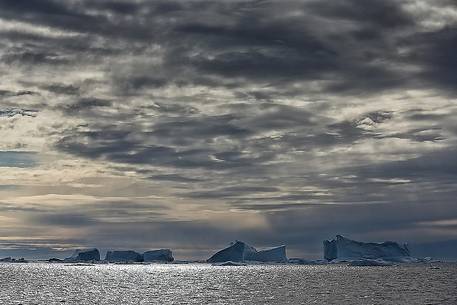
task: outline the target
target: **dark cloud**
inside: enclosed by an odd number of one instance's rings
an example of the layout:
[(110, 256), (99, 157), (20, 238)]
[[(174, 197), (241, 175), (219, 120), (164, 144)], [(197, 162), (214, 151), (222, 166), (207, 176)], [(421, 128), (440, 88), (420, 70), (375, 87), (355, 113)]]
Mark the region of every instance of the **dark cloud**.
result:
[(79, 12), (78, 7), (76, 6), (65, 4), (60, 2), (47, 0), (43, 1), (29, 1), (21, 0), (17, 1), (9, 0), (2, 0), (0, 3), (1, 12), (0, 17), (7, 19), (16, 19), (20, 16), (23, 21), (66, 29), (73, 30), (88, 30), (93, 26), (100, 26), (102, 23), (100, 18)]
[(27, 51), (23, 52), (13, 52), (5, 54), (1, 57), (1, 61), (10, 64), (17, 64), (19, 65), (32, 64), (36, 65), (41, 64), (64, 64), (70, 62), (66, 59), (62, 58), (61, 59), (57, 53), (37, 52), (32, 51), (28, 52)]
[(149, 176), (148, 178), (152, 180), (161, 181), (172, 181), (182, 183), (196, 182), (200, 181), (204, 181), (205, 180), (195, 178), (191, 178), (182, 176), (177, 174), (165, 174), (161, 175), (157, 175)]
[[(412, 140), (416, 142), (434, 142), (441, 141), (445, 140), (445, 136), (443, 136), (441, 127), (431, 127), (429, 128), (422, 128), (410, 130), (408, 132), (388, 135), (390, 136), (388, 137), (404, 139), (408, 139)], [(381, 139), (384, 136), (380, 136)]]
[(146, 88), (154, 88), (161, 87), (168, 83), (166, 79), (164, 79), (156, 78), (148, 76), (136, 76), (123, 80), (123, 82), (118, 84), (119, 87), (124, 90), (129, 91), (137, 91)]
[(249, 134), (249, 130), (238, 127), (234, 124), (232, 122), (235, 118), (229, 115), (226, 116), (198, 117), (178, 120), (174, 120), (169, 122), (165, 122), (154, 125), (154, 129), (151, 134), (158, 137), (167, 137), (184, 142), (186, 138), (190, 140), (193, 138), (200, 137), (208, 139), (217, 136), (233, 136), (237, 137)]
[[(145, 51), (146, 44), (155, 43), (163, 47), (165, 51), (162, 64), (149, 67), (153, 75), (142, 72), (116, 76), (116, 83), (120, 90), (131, 93), (142, 89), (162, 87), (169, 83), (207, 83), (215, 81), (210, 75), (226, 78), (215, 82), (224, 85), (230, 78), (239, 77), (254, 82), (267, 82), (279, 87), (288, 86), (290, 82), (318, 80), (330, 82), (324, 87), (327, 91), (357, 94), (414, 85), (411, 74), (402, 69), (396, 69), (395, 64), (408, 60), (398, 55), (398, 47), (414, 47), (414, 53), (409, 57), (418, 59), (418, 64), (431, 66), (430, 72), (426, 71), (424, 77), (437, 79), (435, 69), (452, 69), (452, 58), (442, 53), (452, 50), (452, 29), (447, 29), (435, 34), (404, 34), (404, 27), (413, 28), (416, 24), (414, 18), (404, 8), (402, 2), (386, 1), (364, 1), (347, 0), (336, 3), (312, 1), (301, 4), (290, 1), (281, 9), (288, 13), (297, 12), (292, 18), (268, 18), (277, 8), (274, 3), (223, 1), (217, 4), (201, 1), (186, 3), (179, 1), (174, 2), (132, 3), (115, 1), (64, 3), (49, 1), (39, 5), (34, 2), (21, 1), (12, 5), (8, 1), (2, 2), (4, 18), (15, 18), (19, 12), (26, 15), (26, 21), (79, 32), (92, 36), (69, 39), (58, 47), (72, 46), (72, 56), (86, 52), (106, 56), (117, 49), (117, 41), (113, 40), (113, 45), (98, 46), (96, 34), (108, 38), (137, 39), (141, 42), (127, 47), (129, 52)], [(3, 61), (10, 63), (40, 63), (65, 64), (70, 60), (61, 54), (46, 49), (46, 45), (36, 45), (27, 51), (13, 51), (3, 55)], [(354, 22), (353, 26), (342, 26), (339, 33), (329, 29), (327, 23), (331, 21), (335, 23)], [(106, 15), (113, 12), (121, 16), (137, 16), (133, 18), (113, 20)], [(433, 62), (434, 49), (436, 45), (443, 55), (439, 57), (441, 62)], [(179, 22), (171, 22), (161, 17), (161, 13), (179, 17)], [(441, 78), (448, 78), (447, 82), (451, 83), (452, 73), (439, 73)], [(197, 22), (195, 18), (204, 9), (205, 15)], [(216, 18), (223, 12), (231, 12), (224, 18)], [(96, 14), (88, 13), (95, 8)], [(314, 30), (320, 26), (321, 31)]]
[(138, 3), (134, 3), (123, 1), (104, 1), (100, 2), (96, 2), (88, 3), (89, 7), (104, 11), (109, 11), (117, 14), (124, 15), (132, 15), (136, 14), (140, 9), (141, 11), (141, 7)]
[(341, 19), (354, 22), (366, 23), (376, 27), (379, 27), (384, 29), (408, 26), (412, 26), (415, 24), (415, 20), (401, 7), (401, 2), (389, 0), (385, 1), (379, 0), (364, 1), (356, 0), (344, 0), (336, 3), (321, 1), (313, 1), (307, 5), (307, 8), (312, 10), (316, 14), (333, 20), (337, 19)]
[[(148, 109), (170, 116), (156, 118), (152, 124), (146, 130), (142, 130), (136, 125), (131, 123), (112, 125), (95, 124), (90, 127), (91, 131), (86, 131), (86, 125), (81, 132), (74, 132), (70, 135), (64, 137), (57, 143), (57, 147), (62, 150), (83, 156), (133, 164), (149, 164), (162, 165), (179, 168), (201, 167), (211, 169), (225, 169), (245, 167), (255, 167), (265, 162), (272, 160), (292, 143), (291, 136), (285, 136), (283, 140), (269, 140), (265, 138), (256, 138), (258, 133), (273, 130), (284, 131), (291, 130), (296, 134), (303, 129), (308, 129), (311, 133), (321, 118), (316, 118), (309, 112), (297, 107), (269, 104), (262, 104), (254, 106), (240, 104), (227, 107), (233, 114), (206, 116), (200, 114), (196, 109), (172, 104), (167, 106), (155, 104)], [(120, 119), (131, 121), (143, 120), (143, 112)], [(233, 143), (227, 147), (218, 147), (218, 139), (227, 139)], [(322, 140), (309, 137), (305, 140), (311, 145)], [(253, 153), (245, 153), (243, 149), (254, 149)], [(279, 144), (283, 146), (274, 148), (268, 146)], [(221, 110), (226, 112), (225, 105)]]
[(388, 162), (359, 168), (360, 167), (353, 167), (359, 174), (363, 174), (364, 176), (394, 178), (399, 177), (417, 179), (429, 179), (437, 182), (441, 179), (447, 177), (455, 180), (457, 173), (457, 154), (455, 148), (451, 149), (445, 149), (425, 154), (419, 157), (408, 159), (409, 160)]
[[(103, 2), (92, 4), (84, 2), (70, 5), (49, 1), (40, 6), (34, 3), (24, 3), (12, 5), (4, 4), (5, 8), (3, 15), (12, 18), (20, 12), (25, 13), (27, 21), (77, 31), (81, 33), (103, 35), (110, 39), (112, 35), (126, 39), (137, 39), (146, 43), (154, 42), (165, 47), (164, 61), (162, 65), (150, 68), (167, 74), (162, 77), (140, 74), (120, 79), (119, 85), (122, 90), (133, 91), (149, 87), (161, 87), (170, 82), (209, 82), (208, 76), (213, 75), (227, 78), (240, 77), (252, 81), (277, 83), (281, 87), (292, 81), (333, 79), (335, 84), (327, 88), (337, 91), (353, 89), (373, 90), (398, 86), (404, 77), (397, 72), (375, 62), (392, 56), (392, 46), (388, 43), (372, 46), (358, 46), (348, 42), (352, 40), (350, 33), (343, 32), (347, 37), (347, 43), (338, 43), (330, 33), (313, 31), (317, 25), (307, 18), (309, 11), (326, 18), (336, 17), (334, 13), (338, 12), (348, 19), (357, 21), (361, 19), (370, 20), (379, 27), (374, 30), (372, 25), (360, 25), (372, 31), (380, 32), (396, 24), (406, 24), (408, 18), (399, 5), (392, 2), (386, 3), (378, 1), (368, 4), (356, 1), (347, 1), (339, 5), (312, 3), (301, 8), (303, 16), (288, 18), (278, 18), (268, 21), (268, 16), (275, 10), (275, 5), (223, 1), (217, 4), (202, 2), (143, 3)], [(64, 63), (67, 59), (51, 51), (32, 50), (21, 53), (14, 52), (4, 55), (5, 62)], [(133, 14), (138, 17), (115, 22), (104, 14), (113, 11), (123, 16)], [(159, 14), (169, 14), (181, 17), (179, 22), (171, 23), (161, 18)], [(197, 24), (194, 18), (203, 8), (207, 17)], [(82, 41), (82, 45), (95, 44), (96, 36)], [(217, 15), (227, 11), (231, 12), (227, 17), (218, 22)], [(98, 16), (88, 13), (90, 6), (98, 8)], [(91, 45), (90, 52), (95, 56), (97, 48)], [(105, 53), (114, 47), (103, 47)], [(143, 23), (143, 11), (147, 17)], [(365, 81), (369, 74), (371, 81)], [(198, 78), (206, 74), (206, 79)], [(148, 27), (156, 29), (149, 32)], [(292, 5), (291, 10), (298, 8)]]
[(174, 117), (186, 116), (199, 113), (198, 109), (190, 105), (185, 105), (173, 103), (162, 103), (158, 102), (160, 103), (155, 103), (152, 105), (146, 106), (148, 105), (146, 105), (142, 107), (146, 110), (144, 111), (151, 110), (156, 111), (160, 113), (167, 114)]
[(20, 0), (16, 1), (10, 0), (2, 0), (0, 3), (0, 7), (6, 12), (17, 13), (32, 14), (30, 13), (53, 15), (71, 15), (70, 11), (65, 6), (53, 1), (30, 1)]
[(38, 95), (38, 93), (33, 91), (27, 90), (16, 91), (4, 90), (0, 90), (0, 97), (14, 97), (30, 95)]
[(267, 193), (276, 192), (280, 189), (273, 187), (247, 186), (237, 186), (235, 187), (229, 187), (203, 192), (199, 191), (191, 193), (187, 193), (186, 195), (193, 198), (220, 198), (235, 197), (246, 194), (246, 193), (250, 194), (255, 193)]
[[(61, 107), (64, 111), (71, 114), (75, 114), (87, 111), (88, 112), (93, 111), (95, 107), (96, 108), (99, 108), (108, 107), (112, 105), (112, 101), (96, 98), (82, 98), (80, 99), (79, 99), (75, 102), (69, 104), (63, 105)], [(63, 89), (68, 92), (68, 88)]]
[(58, 84), (50, 84), (52, 85), (47, 85), (42, 88), (46, 90), (52, 92), (56, 94), (73, 95), (78, 95), (80, 91), (80, 88), (76, 86), (72, 85)]
[(457, 80), (455, 72), (457, 68), (457, 61), (453, 55), (453, 51), (457, 46), (457, 26), (449, 26), (432, 32), (418, 33), (410, 37), (402, 44), (411, 48), (411, 52), (408, 59), (420, 65), (422, 69), (418, 76), (425, 82), (430, 83), (437, 87), (447, 91), (455, 96), (455, 88), (453, 85)]

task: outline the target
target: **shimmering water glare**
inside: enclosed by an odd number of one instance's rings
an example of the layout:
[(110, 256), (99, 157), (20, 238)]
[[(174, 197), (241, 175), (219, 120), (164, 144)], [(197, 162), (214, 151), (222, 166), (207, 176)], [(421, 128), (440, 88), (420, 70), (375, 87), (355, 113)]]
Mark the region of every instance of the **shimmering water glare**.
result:
[(175, 265), (110, 265), (72, 266), (61, 264), (31, 263), (33, 264), (0, 264), (0, 304), (175, 304), (349, 304), (353, 305), (362, 304), (441, 304), (457, 305), (457, 264), (421, 265), (410, 265), (386, 267), (351, 267), (339, 265), (311, 266), (284, 265), (280, 266), (238, 266), (222, 267), (203, 264)]

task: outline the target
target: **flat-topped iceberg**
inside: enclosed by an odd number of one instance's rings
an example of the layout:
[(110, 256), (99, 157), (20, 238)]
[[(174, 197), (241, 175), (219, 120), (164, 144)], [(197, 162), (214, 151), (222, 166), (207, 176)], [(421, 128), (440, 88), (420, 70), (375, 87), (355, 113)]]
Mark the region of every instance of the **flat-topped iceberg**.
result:
[(100, 259), (100, 253), (98, 249), (94, 248), (90, 249), (78, 249), (74, 251), (73, 255), (65, 259), (65, 261), (77, 262), (82, 261), (99, 261)]
[(389, 241), (381, 243), (369, 243), (354, 241), (337, 234), (336, 239), (329, 241), (324, 241), (324, 258), (329, 261), (337, 259), (342, 260), (379, 259), (394, 261), (401, 261), (410, 257), (410, 252), (406, 245), (401, 246), (398, 243)]
[(209, 258), (206, 262), (212, 263), (229, 262), (227, 261), (236, 262), (252, 261), (263, 262), (287, 262), (286, 251), (285, 246), (274, 247), (262, 250), (258, 250), (251, 246), (241, 241), (235, 241), (228, 247), (224, 249), (219, 251)]
[(160, 250), (155, 250), (147, 251), (143, 253), (143, 260), (144, 262), (148, 262), (161, 261), (170, 262), (174, 261), (174, 258), (170, 249), (158, 249)]
[(141, 262), (144, 260), (143, 259), (142, 255), (134, 251), (130, 250), (117, 250), (115, 251), (108, 251), (106, 254), (105, 260), (109, 262)]
[(108, 251), (106, 254), (105, 261), (110, 262), (121, 262), (125, 263), (132, 262), (171, 262), (175, 260), (170, 249), (160, 249), (156, 250), (147, 251), (142, 254), (132, 250), (122, 250)]

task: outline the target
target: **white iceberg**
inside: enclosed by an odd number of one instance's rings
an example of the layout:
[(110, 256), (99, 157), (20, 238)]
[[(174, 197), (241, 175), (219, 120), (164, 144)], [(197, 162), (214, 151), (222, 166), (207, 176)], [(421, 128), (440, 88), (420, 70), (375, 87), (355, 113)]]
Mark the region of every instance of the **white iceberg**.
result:
[(73, 255), (65, 259), (65, 261), (77, 262), (82, 261), (99, 261), (100, 259), (100, 254), (99, 250), (95, 248), (90, 248), (92, 249), (78, 249), (74, 251)]
[(109, 262), (139, 262), (143, 261), (143, 259), (142, 255), (134, 251), (128, 250), (124, 250), (126, 251), (108, 251), (106, 254), (105, 260)]
[(174, 259), (172, 255), (172, 251), (169, 249), (158, 249), (160, 250), (155, 250), (147, 251), (143, 253), (143, 260), (144, 262), (163, 261), (170, 262), (174, 261)]
[(406, 245), (400, 246), (398, 243), (389, 241), (381, 243), (369, 243), (354, 241), (337, 234), (336, 239), (329, 241), (324, 241), (324, 258), (330, 261), (337, 259), (342, 261), (346, 260), (350, 261), (354, 260), (369, 259), (380, 259), (392, 261), (404, 262), (414, 260), (410, 256), (410, 252)]
[(207, 262), (212, 263), (229, 262), (227, 261), (236, 262), (252, 261), (261, 262), (273, 262), (278, 263), (283, 262), (287, 262), (286, 251), (285, 246), (274, 247), (262, 250), (257, 250), (253, 247), (241, 241), (236, 241), (228, 247), (224, 249), (219, 251), (207, 260)]
[(286, 247), (283, 245), (279, 246), (260, 250), (253, 249), (256, 251), (254, 252), (247, 252), (245, 258), (245, 260), (249, 261), (270, 262), (287, 262), (288, 260), (286, 256)]

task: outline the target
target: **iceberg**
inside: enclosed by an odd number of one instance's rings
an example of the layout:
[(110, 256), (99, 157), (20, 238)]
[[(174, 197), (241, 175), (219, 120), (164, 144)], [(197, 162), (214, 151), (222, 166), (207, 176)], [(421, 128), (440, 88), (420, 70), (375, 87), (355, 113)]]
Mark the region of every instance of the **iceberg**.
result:
[(218, 263), (231, 261), (233, 262), (255, 261), (260, 262), (273, 262), (277, 263), (282, 262), (287, 262), (286, 251), (285, 246), (274, 247), (262, 250), (257, 250), (253, 247), (241, 241), (236, 241), (228, 247), (224, 249), (219, 251), (209, 258), (206, 262), (213, 263)]
[(144, 262), (163, 261), (170, 262), (174, 261), (174, 259), (172, 255), (172, 251), (169, 249), (158, 249), (160, 250), (155, 250), (147, 251), (143, 253), (143, 260)]
[(283, 244), (281, 246), (269, 248), (261, 250), (257, 250), (253, 248), (255, 250), (252, 252), (247, 252), (245, 256), (245, 260), (249, 261), (270, 262), (287, 262), (288, 260), (286, 256), (286, 248)]
[(98, 249), (94, 248), (90, 249), (76, 249), (72, 256), (65, 259), (65, 261), (70, 261), (74, 262), (79, 261), (99, 261), (100, 259), (100, 253)]
[(28, 261), (23, 258), (15, 259), (16, 258), (6, 257), (1, 259), (0, 258), (0, 263), (28, 263)]
[(144, 260), (143, 259), (142, 255), (134, 251), (130, 250), (125, 250), (127, 251), (108, 251), (106, 254), (105, 260), (109, 262), (141, 262)]
[(12, 258), (10, 257), (7, 257), (0, 259), (0, 262), (12, 262)]
[(354, 241), (337, 234), (336, 239), (329, 241), (324, 241), (324, 258), (330, 261), (337, 259), (340, 260), (359, 260), (363, 259), (374, 260), (379, 259), (395, 261), (401, 261), (410, 257), (410, 252), (406, 245), (400, 246), (397, 242), (388, 241), (381, 243), (369, 243)]
[(209, 263), (224, 262), (231, 261), (236, 262), (240, 262), (244, 261), (245, 253), (249, 252), (254, 250), (249, 246), (243, 242), (239, 241), (237, 241), (233, 243), (228, 247), (224, 249), (219, 251), (207, 260)]

